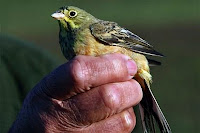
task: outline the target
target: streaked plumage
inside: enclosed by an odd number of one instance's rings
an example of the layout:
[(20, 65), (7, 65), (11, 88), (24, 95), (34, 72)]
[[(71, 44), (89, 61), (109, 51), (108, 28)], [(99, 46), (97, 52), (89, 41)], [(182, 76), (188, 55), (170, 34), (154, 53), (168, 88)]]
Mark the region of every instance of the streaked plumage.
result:
[[(126, 29), (121, 27), (117, 24), (118, 23), (100, 20), (88, 13), (83, 10), (76, 7), (69, 6), (61, 8), (55, 13), (51, 15), (58, 20), (60, 28), (60, 32), (59, 34), (61, 49), (64, 55), (68, 60), (72, 59), (75, 55), (87, 55), (98, 56), (103, 54), (114, 53), (121, 53), (129, 56), (136, 62), (138, 69), (137, 73), (134, 78), (139, 82), (143, 89), (143, 98), (139, 105), (143, 127), (145, 133), (150, 132), (155, 132), (154, 123), (154, 119), (155, 119), (162, 133), (171, 133), (171, 130), (151, 91), (150, 88), (151, 78), (148, 61), (144, 55), (161, 56), (162, 58), (162, 54), (154, 50), (152, 46), (147, 42), (138, 36)], [(160, 63), (155, 61), (149, 60), (155, 64), (159, 64)]]

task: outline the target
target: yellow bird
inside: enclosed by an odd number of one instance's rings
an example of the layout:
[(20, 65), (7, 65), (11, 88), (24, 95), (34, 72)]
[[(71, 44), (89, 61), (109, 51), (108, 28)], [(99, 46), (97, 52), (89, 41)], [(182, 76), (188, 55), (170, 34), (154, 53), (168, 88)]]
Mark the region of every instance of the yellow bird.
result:
[(104, 21), (96, 18), (90, 14), (83, 10), (76, 7), (70, 6), (66, 6), (59, 9), (59, 10), (52, 14), (52, 17), (58, 20), (60, 29), (59, 36), (59, 41), (62, 51), (64, 55), (68, 60), (72, 59), (75, 55), (84, 55), (97, 56), (105, 54), (114, 53), (119, 53), (124, 54), (132, 58), (136, 62), (138, 70), (134, 78), (139, 82), (143, 90), (143, 98), (139, 105), (143, 128), (145, 133), (151, 132), (155, 132), (154, 121), (155, 119), (162, 133), (171, 133), (171, 130), (157, 102), (150, 89), (150, 84), (152, 80), (152, 76), (150, 75), (149, 64), (148, 59), (143, 55), (162, 56), (159, 52), (155, 51), (151, 45), (141, 38), (128, 30), (119, 26), (116, 22)]

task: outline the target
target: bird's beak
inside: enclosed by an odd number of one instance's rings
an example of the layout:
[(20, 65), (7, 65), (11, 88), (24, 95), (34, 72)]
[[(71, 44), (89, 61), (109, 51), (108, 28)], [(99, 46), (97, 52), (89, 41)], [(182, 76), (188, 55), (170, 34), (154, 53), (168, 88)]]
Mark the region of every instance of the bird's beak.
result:
[(65, 15), (63, 13), (59, 13), (55, 12), (57, 13), (53, 13), (51, 16), (56, 19), (59, 20), (61, 20), (65, 18)]

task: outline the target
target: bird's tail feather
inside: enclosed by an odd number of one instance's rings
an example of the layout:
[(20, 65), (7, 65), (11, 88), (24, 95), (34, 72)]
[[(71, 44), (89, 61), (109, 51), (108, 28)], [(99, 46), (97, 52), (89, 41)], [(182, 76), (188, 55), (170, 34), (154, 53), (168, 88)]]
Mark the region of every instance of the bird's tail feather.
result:
[(142, 124), (144, 131), (144, 133), (155, 133), (154, 119), (157, 123), (161, 133), (172, 133), (172, 132), (167, 121), (162, 112), (152, 92), (146, 82), (143, 84), (145, 85), (143, 89), (143, 98), (139, 105), (140, 114), (141, 116)]

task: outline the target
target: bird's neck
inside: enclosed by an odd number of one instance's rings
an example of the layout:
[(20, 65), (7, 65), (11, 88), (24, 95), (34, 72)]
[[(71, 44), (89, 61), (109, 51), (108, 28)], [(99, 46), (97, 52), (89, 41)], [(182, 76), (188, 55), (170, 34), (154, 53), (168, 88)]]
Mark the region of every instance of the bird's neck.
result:
[(77, 31), (76, 29), (71, 29), (69, 25), (68, 24), (67, 28), (63, 26), (60, 24), (59, 40), (59, 41), (61, 48), (62, 51), (66, 59), (68, 60), (72, 59), (75, 55), (74, 49), (73, 49), (75, 44)]
[(69, 60), (73, 58), (73, 57), (77, 55), (76, 54), (74, 50), (74, 48), (77, 43), (82, 44), (86, 44), (84, 43), (85, 39), (85, 29), (89, 29), (89, 27), (90, 23), (88, 23), (84, 25), (77, 29), (78, 28), (71, 28), (71, 26), (67, 23), (65, 24), (68, 24), (64, 26), (60, 24), (59, 41), (61, 48), (62, 51), (66, 59)]

